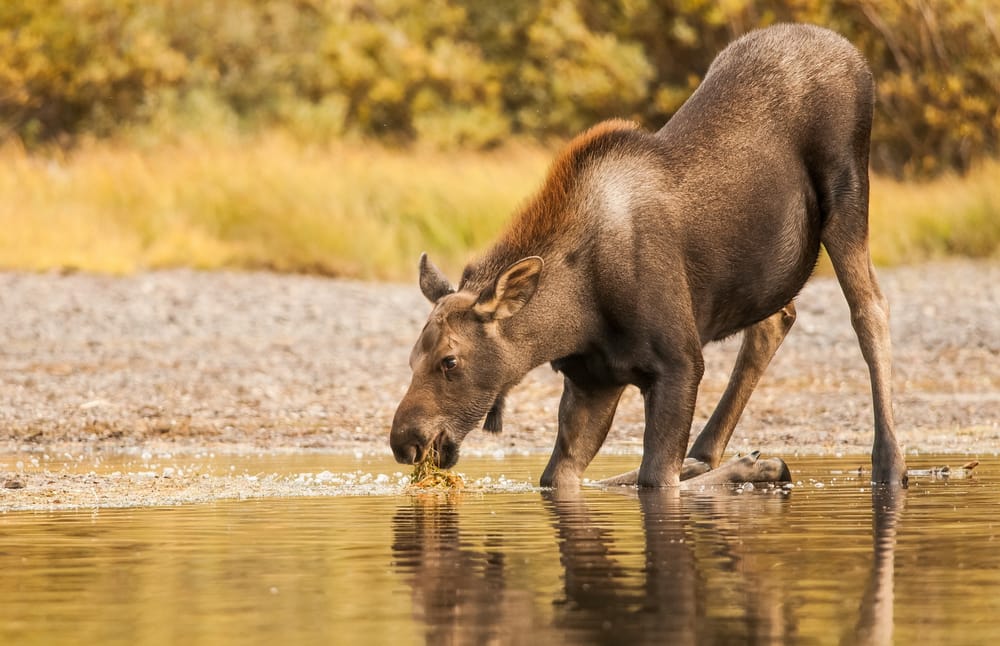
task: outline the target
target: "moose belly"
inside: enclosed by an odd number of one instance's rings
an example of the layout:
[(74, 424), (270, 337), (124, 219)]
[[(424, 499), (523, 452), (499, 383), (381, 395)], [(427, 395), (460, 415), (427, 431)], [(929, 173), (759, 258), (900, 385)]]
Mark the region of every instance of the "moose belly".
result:
[(748, 236), (734, 242), (726, 255), (701, 268), (700, 275), (694, 286), (693, 301), (700, 335), (704, 343), (725, 338), (772, 315), (794, 299), (813, 271), (818, 256), (820, 240), (819, 228), (816, 216), (802, 208), (795, 218), (789, 218), (774, 231), (760, 237)]

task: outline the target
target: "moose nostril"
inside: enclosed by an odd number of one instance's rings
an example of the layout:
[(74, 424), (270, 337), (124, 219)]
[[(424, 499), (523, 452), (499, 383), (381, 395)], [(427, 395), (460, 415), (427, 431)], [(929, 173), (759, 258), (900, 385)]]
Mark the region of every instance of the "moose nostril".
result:
[(394, 448), (393, 452), (397, 462), (404, 464), (414, 464), (418, 462), (421, 456), (421, 448), (418, 442), (411, 442), (397, 448)]
[(418, 426), (402, 425), (398, 420), (394, 420), (393, 427), (390, 433), (390, 444), (396, 461), (403, 464), (415, 464), (421, 461), (427, 444), (425, 437)]

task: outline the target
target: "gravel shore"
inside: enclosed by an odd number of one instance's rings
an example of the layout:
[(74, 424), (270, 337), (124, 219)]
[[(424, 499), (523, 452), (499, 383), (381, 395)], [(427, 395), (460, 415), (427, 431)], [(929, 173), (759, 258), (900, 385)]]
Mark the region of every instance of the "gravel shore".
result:
[[(265, 273), (208, 273), (182, 270), (118, 276), (0, 273), (0, 453), (111, 452), (147, 447), (175, 452), (222, 451), (388, 451), (387, 435), (394, 408), (409, 382), (408, 353), (430, 309), (415, 285), (391, 285)], [(960, 261), (881, 270), (878, 275), (892, 307), (896, 430), (907, 453), (995, 454), (1000, 448), (1000, 263)], [(846, 304), (834, 278), (815, 276), (797, 299), (798, 319), (751, 400), (729, 448), (734, 451), (763, 450), (766, 454), (817, 453), (868, 454), (871, 441), (871, 404), (867, 371), (854, 337)], [(544, 451), (553, 445), (561, 378), (544, 366), (532, 372), (510, 396), (502, 436), (472, 433), (465, 446), (475, 451), (503, 447)], [(739, 343), (738, 337), (705, 349), (706, 369), (694, 425), (700, 429), (724, 387)], [(620, 408), (606, 448), (636, 453), (641, 446), (642, 410), (638, 393), (630, 390)]]

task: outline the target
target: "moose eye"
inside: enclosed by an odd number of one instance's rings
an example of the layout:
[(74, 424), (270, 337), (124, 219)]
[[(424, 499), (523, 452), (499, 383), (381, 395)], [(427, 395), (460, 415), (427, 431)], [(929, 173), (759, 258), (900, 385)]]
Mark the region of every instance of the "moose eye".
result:
[(447, 372), (452, 370), (457, 367), (457, 361), (456, 357), (452, 356), (445, 356), (441, 361), (441, 367), (443, 371)]

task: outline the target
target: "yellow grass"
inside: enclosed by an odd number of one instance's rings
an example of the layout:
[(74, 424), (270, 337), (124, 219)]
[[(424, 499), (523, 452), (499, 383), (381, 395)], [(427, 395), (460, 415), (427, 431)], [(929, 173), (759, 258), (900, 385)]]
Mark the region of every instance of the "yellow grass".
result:
[(513, 149), (495, 153), (399, 152), (371, 145), (338, 145), (325, 148), (308, 148), (276, 135), (245, 142), (183, 142), (147, 150), (96, 144), (64, 156), (42, 158), (11, 147), (0, 153), (0, 268), (38, 270), (68, 268), (120, 274), (141, 269), (185, 266), (208, 269), (265, 267), (283, 271), (311, 271), (365, 278), (412, 279), (420, 251), (428, 250), (440, 266), (458, 272), (471, 253), (487, 244), (517, 204), (530, 194), (544, 173), (549, 154), (535, 149)]
[(870, 207), (870, 233), (873, 258), (877, 264), (903, 264), (950, 256), (1000, 257), (1000, 161), (992, 161), (981, 165), (964, 177), (946, 176), (933, 181), (919, 184), (898, 182), (876, 177), (872, 180)]
[[(35, 270), (66, 268), (124, 274), (141, 269), (183, 266), (199, 268), (271, 268), (282, 271), (312, 271), (363, 278), (413, 280), (417, 255), (426, 249), (453, 277), (472, 254), (486, 246), (513, 210), (538, 188), (553, 153), (539, 148), (515, 147), (489, 153), (391, 150), (369, 144), (342, 144), (312, 148), (276, 134), (244, 141), (188, 141), (144, 147), (97, 143), (67, 154), (31, 155), (13, 146), (0, 151), (0, 268)], [(872, 190), (872, 239), (874, 256), (880, 264), (906, 263), (948, 255), (996, 256), (1000, 247), (1000, 163), (993, 162), (964, 178), (949, 177), (918, 186), (874, 178)]]

